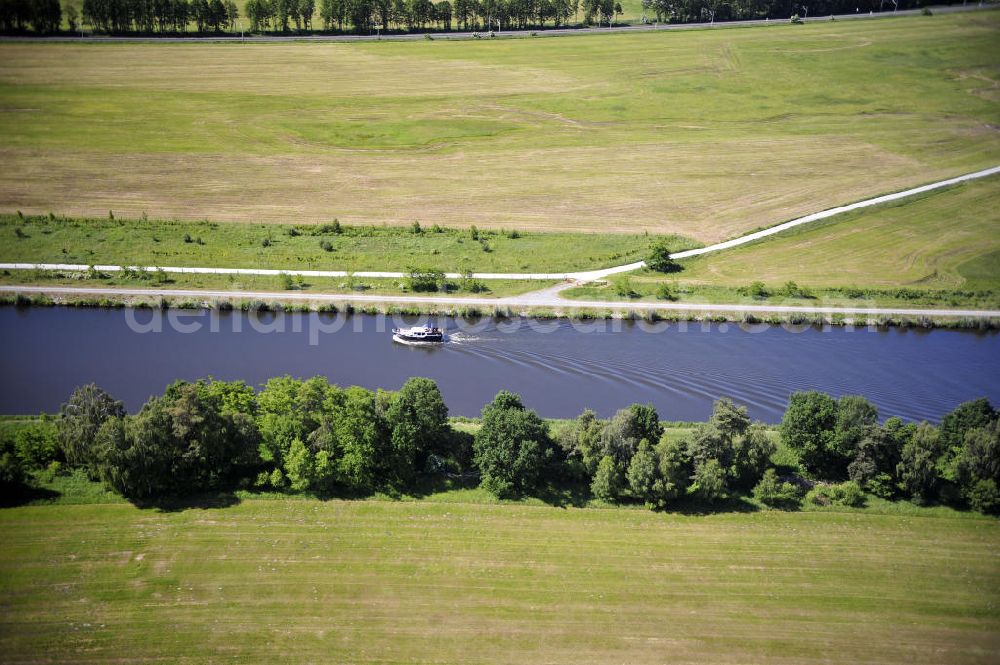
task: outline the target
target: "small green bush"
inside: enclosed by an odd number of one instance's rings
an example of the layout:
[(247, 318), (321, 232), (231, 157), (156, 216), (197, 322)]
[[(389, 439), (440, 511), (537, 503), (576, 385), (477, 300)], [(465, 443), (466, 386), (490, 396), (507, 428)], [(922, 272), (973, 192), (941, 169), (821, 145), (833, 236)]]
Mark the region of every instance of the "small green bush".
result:
[(655, 295), (657, 299), (671, 301), (675, 301), (679, 300), (679, 295), (675, 286), (665, 283), (663, 283), (658, 287)]
[(995, 514), (1000, 512), (1000, 490), (994, 480), (990, 479), (986, 480), (978, 480), (967, 492), (967, 498), (972, 509), (985, 514)]
[(755, 299), (766, 299), (771, 295), (771, 291), (766, 286), (763, 282), (755, 281), (747, 287), (742, 287), (736, 290), (740, 295), (753, 297)]
[(55, 429), (50, 424), (36, 423), (23, 428), (17, 431), (14, 436), (14, 445), (18, 456), (24, 464), (26, 468), (34, 470), (42, 469), (48, 466), (59, 457), (59, 447)]
[(860, 507), (864, 505), (865, 498), (860, 486), (856, 481), (850, 480), (843, 483), (828, 485), (818, 485), (807, 494), (806, 500), (815, 505), (823, 506), (834, 505), (853, 507)]
[(637, 298), (640, 294), (635, 290), (629, 277), (625, 276), (620, 276), (612, 279), (611, 282), (612, 287), (616, 295), (627, 298)]
[(779, 508), (789, 508), (798, 506), (801, 494), (799, 489), (795, 484), (785, 481), (780, 481), (775, 470), (771, 468), (766, 470), (761, 480), (753, 489), (754, 498), (768, 506)]

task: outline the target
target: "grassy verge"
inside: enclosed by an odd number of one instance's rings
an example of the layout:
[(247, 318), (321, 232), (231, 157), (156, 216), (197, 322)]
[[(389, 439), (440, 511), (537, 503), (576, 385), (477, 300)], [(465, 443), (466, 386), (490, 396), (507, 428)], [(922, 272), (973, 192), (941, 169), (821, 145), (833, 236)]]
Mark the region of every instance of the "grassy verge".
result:
[(549, 308), (511, 305), (499, 302), (493, 305), (470, 305), (430, 303), (365, 303), (339, 302), (271, 297), (267, 299), (239, 297), (194, 297), (55, 294), (57, 295), (16, 293), (0, 294), (0, 306), (67, 306), (117, 308), (126, 307), (141, 308), (206, 309), (210, 308), (296, 312), (338, 312), (366, 314), (427, 314), (474, 318), (489, 316), (500, 318), (521, 317), (536, 319), (571, 318), (577, 320), (620, 319), (650, 323), (705, 326), (729, 324), (755, 329), (761, 324), (787, 327), (795, 331), (810, 326), (816, 327), (849, 325), (860, 326), (989, 331), (1000, 329), (1000, 318), (940, 316), (909, 316), (785, 313), (762, 316), (747, 313), (718, 311), (709, 313), (672, 310), (634, 310), (618, 308), (570, 307)]
[(599, 510), (453, 502), (327, 501), (250, 497), (224, 508), (205, 506), (159, 512), (112, 504), (33, 506), (0, 510), (0, 577), (3, 581), (0, 646), (8, 661), (105, 662), (127, 655), (132, 662), (300, 661), (500, 663), (566, 663), (741, 662), (826, 663), (832, 652), (845, 661), (876, 663), (983, 663), (999, 654), (997, 522), (991, 519), (833, 512), (790, 513), (758, 512), (697, 516), (622, 509)]
[(287, 269), (292, 270), (405, 271), (411, 266), (448, 272), (551, 272), (589, 270), (642, 260), (653, 241), (663, 239), (679, 249), (698, 246), (693, 241), (674, 236), (650, 236), (642, 234), (537, 233), (447, 228), (427, 226), (415, 233), (413, 228), (287, 225), (165, 221), (134, 219), (82, 219), (0, 214), (0, 261), (9, 262)]
[(0, 285), (31, 285), (69, 288), (76, 287), (112, 287), (142, 289), (175, 289), (257, 291), (282, 294), (351, 295), (407, 295), (500, 298), (545, 288), (556, 283), (542, 280), (493, 280), (476, 282), (475, 291), (465, 279), (447, 280), (448, 291), (414, 293), (409, 287), (406, 279), (364, 278), (349, 277), (343, 278), (305, 278), (264, 275), (228, 275), (172, 273), (160, 277), (154, 274), (145, 279), (124, 276), (115, 272), (90, 275), (83, 273), (51, 271), (15, 271), (0, 271)]
[[(809, 289), (809, 296), (790, 296), (783, 292), (780, 285), (765, 285), (768, 294), (755, 297), (744, 287), (703, 286), (691, 284), (679, 279), (665, 279), (661, 276), (645, 271), (641, 274), (613, 280), (605, 284), (595, 284), (572, 288), (562, 292), (562, 297), (572, 300), (642, 302), (724, 304), (774, 305), (812, 307), (817, 306), (844, 307), (997, 309), (1000, 305), (1000, 291), (989, 290), (975, 291), (900, 288), (896, 289), (878, 289), (851, 287), (828, 289)], [(662, 284), (669, 285), (671, 295), (668, 300), (658, 296)]]

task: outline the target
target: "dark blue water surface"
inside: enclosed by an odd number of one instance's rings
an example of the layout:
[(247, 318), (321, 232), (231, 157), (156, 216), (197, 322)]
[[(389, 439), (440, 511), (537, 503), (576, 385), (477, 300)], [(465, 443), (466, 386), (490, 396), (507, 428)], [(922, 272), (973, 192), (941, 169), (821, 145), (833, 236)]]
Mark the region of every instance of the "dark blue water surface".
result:
[[(450, 343), (431, 349), (393, 344), (389, 330), (404, 321), (384, 317), (307, 314), (264, 314), (259, 320), (242, 313), (132, 311), (71, 308), (4, 308), (0, 308), (0, 413), (55, 411), (76, 386), (93, 381), (135, 409), (173, 380), (212, 377), (258, 384), (275, 375), (325, 376), (337, 384), (396, 389), (410, 376), (426, 376), (438, 381), (453, 415), (476, 415), (500, 388), (519, 392), (527, 405), (547, 417), (572, 417), (588, 406), (604, 417), (633, 402), (652, 402), (667, 420), (703, 420), (710, 412), (713, 399), (724, 395), (749, 406), (753, 417), (777, 423), (791, 391), (816, 389), (835, 394), (864, 394), (878, 406), (882, 415), (934, 421), (963, 401), (983, 396), (1000, 402), (1000, 334), (947, 331), (739, 327), (731, 324), (644, 324), (616, 321), (588, 323), (481, 320), (474, 326), (449, 318), (433, 319), (451, 331)], [(186, 333), (181, 326), (201, 328)]]

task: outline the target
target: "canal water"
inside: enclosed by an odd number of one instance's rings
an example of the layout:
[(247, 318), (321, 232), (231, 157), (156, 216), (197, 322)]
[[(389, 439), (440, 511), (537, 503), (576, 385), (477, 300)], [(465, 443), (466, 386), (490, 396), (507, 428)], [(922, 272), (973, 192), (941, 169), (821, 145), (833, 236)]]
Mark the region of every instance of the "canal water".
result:
[[(433, 318), (421, 320), (361, 315), (304, 314), (5, 307), (0, 308), (0, 414), (54, 412), (76, 386), (93, 381), (134, 409), (173, 380), (206, 377), (260, 384), (269, 377), (286, 374), (302, 378), (321, 374), (337, 384), (396, 389), (410, 376), (426, 376), (438, 381), (452, 414), (474, 416), (502, 388), (520, 393), (527, 405), (546, 417), (573, 417), (589, 406), (604, 417), (633, 402), (653, 403), (665, 420), (702, 420), (710, 413), (713, 400), (723, 395), (749, 407), (752, 417), (778, 423), (790, 393), (799, 390), (822, 390), (834, 395), (863, 394), (875, 403), (883, 417), (898, 415), (911, 420), (937, 420), (961, 402), (983, 396), (1000, 403), (1000, 334), (937, 330), (749, 326), (605, 321), (587, 322)], [(450, 342), (435, 348), (404, 346), (391, 341), (392, 327), (427, 321), (448, 328)]]

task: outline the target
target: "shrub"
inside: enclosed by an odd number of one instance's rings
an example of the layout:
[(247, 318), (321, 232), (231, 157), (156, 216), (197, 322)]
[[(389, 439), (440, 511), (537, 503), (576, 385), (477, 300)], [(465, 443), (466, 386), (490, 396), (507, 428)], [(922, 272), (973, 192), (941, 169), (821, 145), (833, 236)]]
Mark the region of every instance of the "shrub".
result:
[(489, 289), (484, 282), (473, 277), (473, 273), (467, 271), (463, 276), (461, 283), (461, 287), (462, 289), (471, 293), (479, 293), (488, 292)]
[(318, 244), (322, 250), (326, 252), (333, 252), (334, 250), (332, 243), (327, 240), (323, 240)]
[(966, 493), (969, 504), (972, 509), (985, 514), (994, 514), (1000, 512), (1000, 490), (993, 479), (977, 481)]
[(283, 272), (278, 275), (281, 287), (285, 290), (291, 290), (295, 288), (295, 285), (292, 276)]
[(851, 507), (862, 507), (865, 502), (864, 494), (856, 481), (850, 480), (839, 484), (818, 485), (808, 493), (806, 499), (813, 504), (822, 506), (831, 505), (837, 505)]
[(798, 486), (786, 481), (780, 481), (775, 470), (771, 468), (766, 470), (761, 480), (753, 489), (754, 498), (768, 506), (788, 508), (799, 505), (800, 493)]
[(671, 301), (675, 301), (679, 300), (679, 295), (675, 286), (665, 283), (661, 283), (658, 288), (655, 295), (657, 299)]
[(700, 464), (696, 468), (690, 491), (697, 497), (706, 501), (713, 502), (724, 497), (725, 493), (725, 473), (717, 459), (711, 459)]
[(265, 237), (262, 241), (262, 247), (270, 247), (271, 245), (271, 240), (269, 237)]
[(290, 237), (297, 237), (301, 235), (301, 233), (297, 228), (293, 227), (292, 227), (287, 230), (287, 235)]
[(443, 272), (436, 270), (421, 268), (410, 268), (407, 282), (410, 289), (415, 292), (432, 292), (440, 290), (444, 283), (445, 277)]
[(334, 219), (333, 223), (323, 224), (318, 226), (313, 230), (313, 235), (320, 235), (333, 234), (338, 235), (343, 233), (343, 229), (338, 219)]
[(611, 282), (612, 287), (616, 295), (627, 298), (637, 298), (640, 294), (635, 290), (629, 277), (625, 276), (619, 276), (612, 279)]
[(883, 499), (890, 500), (895, 496), (897, 489), (896, 483), (891, 475), (883, 472), (876, 475), (865, 483), (865, 490), (869, 493)]
[(56, 432), (51, 425), (43, 423), (36, 423), (17, 431), (13, 438), (18, 456), (28, 469), (38, 470), (46, 467), (57, 460), (60, 452)]
[(419, 222), (419, 221), (415, 220), (411, 226), (411, 232), (415, 234), (422, 234), (423, 231)]
[(652, 245), (650, 252), (645, 261), (646, 265), (652, 270), (659, 272), (666, 273), (675, 272), (681, 270), (681, 266), (671, 258), (670, 248), (665, 241), (658, 241)]
[(809, 290), (799, 286), (795, 281), (787, 281), (782, 289), (782, 293), (786, 296), (792, 298), (800, 298), (804, 299), (813, 297), (811, 292)]
[(763, 282), (755, 281), (747, 287), (742, 287), (736, 290), (740, 295), (753, 297), (755, 299), (766, 299), (771, 295), (771, 291), (767, 288)]
[(15, 451), (13, 441), (9, 438), (4, 438), (0, 440), (0, 488), (7, 492), (12, 490), (21, 489), (25, 483), (27, 476), (22, 462)]

